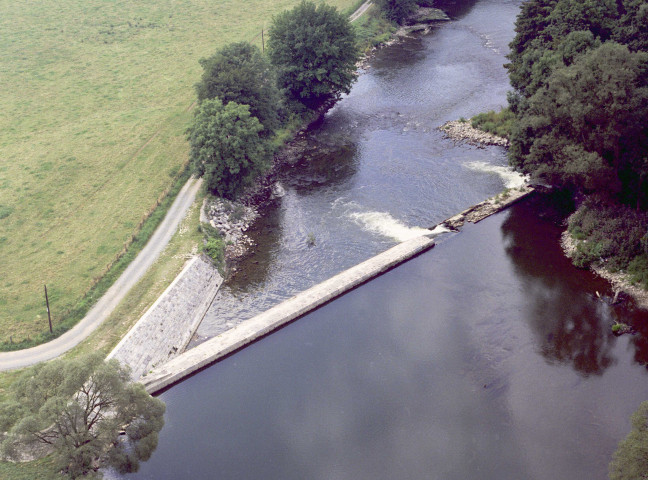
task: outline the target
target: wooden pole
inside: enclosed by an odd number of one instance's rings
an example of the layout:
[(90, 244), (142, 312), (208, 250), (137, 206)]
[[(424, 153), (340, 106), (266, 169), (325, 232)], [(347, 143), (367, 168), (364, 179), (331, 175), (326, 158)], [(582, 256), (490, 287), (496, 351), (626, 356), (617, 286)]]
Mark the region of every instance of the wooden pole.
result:
[(53, 333), (51, 317), (48, 298), (47, 289), (46, 285), (44, 285), (45, 296), (47, 309), (48, 316), (49, 326), (50, 333)]
[(264, 31), (263, 28), (261, 33), (262, 39), (262, 53), (264, 53), (265, 49), (264, 35)]

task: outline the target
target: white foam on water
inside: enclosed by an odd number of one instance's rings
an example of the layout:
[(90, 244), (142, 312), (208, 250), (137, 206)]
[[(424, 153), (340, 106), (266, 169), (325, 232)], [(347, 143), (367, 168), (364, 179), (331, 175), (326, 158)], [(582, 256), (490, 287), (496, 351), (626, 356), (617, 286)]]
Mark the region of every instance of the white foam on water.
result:
[(518, 188), (524, 186), (529, 180), (528, 176), (519, 173), (513, 170), (511, 167), (494, 165), (484, 162), (479, 161), (475, 162), (470, 162), (463, 165), (471, 170), (498, 175), (502, 180), (506, 188)]
[(424, 235), (429, 235), (433, 233), (431, 230), (420, 227), (409, 227), (396, 219), (386, 212), (379, 212), (374, 211), (370, 212), (354, 212), (349, 214), (349, 217), (358, 224), (369, 231), (374, 232), (401, 242), (415, 238)]

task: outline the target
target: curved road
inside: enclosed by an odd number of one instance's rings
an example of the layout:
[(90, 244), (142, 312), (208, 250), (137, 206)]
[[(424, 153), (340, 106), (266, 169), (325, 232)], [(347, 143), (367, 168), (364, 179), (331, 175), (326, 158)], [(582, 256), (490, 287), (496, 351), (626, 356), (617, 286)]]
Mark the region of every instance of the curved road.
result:
[[(180, 222), (193, 202), (202, 183), (202, 179), (195, 179), (191, 178), (184, 186), (173, 203), (165, 218), (144, 248), (122, 274), (80, 322), (69, 331), (57, 338), (49, 342), (32, 348), (11, 352), (0, 353), (0, 371), (22, 368), (58, 357), (83, 341), (109, 316), (130, 290), (143, 276), (164, 249), (177, 229)], [(367, 0), (350, 17), (351, 23), (364, 14), (371, 4), (371, 0)]]
[(130, 290), (143, 276), (167, 245), (187, 211), (194, 201), (197, 193), (202, 183), (202, 179), (190, 178), (182, 188), (169, 210), (167, 214), (146, 245), (122, 274), (79, 323), (66, 333), (51, 341), (32, 348), (11, 352), (0, 353), (0, 371), (9, 370), (25, 367), (57, 357), (77, 345), (86, 338), (109, 316)]

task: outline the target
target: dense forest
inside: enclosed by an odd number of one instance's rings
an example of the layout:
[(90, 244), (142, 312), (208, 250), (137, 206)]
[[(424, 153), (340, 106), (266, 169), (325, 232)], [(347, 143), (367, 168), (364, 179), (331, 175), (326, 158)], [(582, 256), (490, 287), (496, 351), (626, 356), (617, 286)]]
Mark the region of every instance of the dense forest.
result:
[(586, 267), (595, 262), (613, 271), (627, 270), (634, 280), (648, 287), (648, 80), (648, 3), (642, 0), (529, 0), (523, 4), (517, 20), (507, 67), (513, 91), (509, 95), (509, 109), (516, 116), (510, 136), (510, 158), (512, 165), (531, 175), (535, 181), (551, 185), (568, 194), (579, 210), (569, 220), (570, 233), (579, 242), (574, 258), (576, 265)]

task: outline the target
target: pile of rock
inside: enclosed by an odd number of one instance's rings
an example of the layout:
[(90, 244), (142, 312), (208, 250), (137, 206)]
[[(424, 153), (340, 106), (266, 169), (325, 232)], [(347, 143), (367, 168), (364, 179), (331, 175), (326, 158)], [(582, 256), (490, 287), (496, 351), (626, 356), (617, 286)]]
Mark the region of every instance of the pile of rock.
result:
[(225, 199), (217, 198), (206, 200), (203, 206), (203, 215), (201, 220), (208, 223), (219, 232), (226, 244), (225, 253), (226, 259), (230, 260), (242, 257), (254, 243), (245, 232), (249, 229), (251, 225), (258, 216), (256, 209), (238, 202), (233, 202)]
[(447, 137), (457, 141), (464, 141), (470, 144), (478, 146), (483, 145), (494, 145), (507, 147), (509, 144), (508, 140), (490, 133), (474, 128), (469, 121), (451, 121), (447, 122), (440, 127), (440, 130), (444, 132)]

